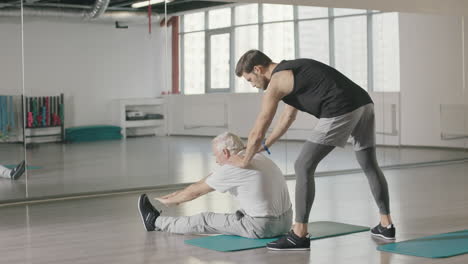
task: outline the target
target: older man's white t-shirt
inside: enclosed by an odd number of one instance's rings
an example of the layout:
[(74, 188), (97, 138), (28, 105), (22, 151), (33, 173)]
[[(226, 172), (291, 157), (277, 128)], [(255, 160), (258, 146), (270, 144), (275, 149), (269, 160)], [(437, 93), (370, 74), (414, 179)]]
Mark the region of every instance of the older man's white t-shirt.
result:
[(256, 154), (251, 161), (249, 166), (245, 169), (229, 165), (222, 165), (209, 176), (205, 181), (211, 188), (223, 193), (227, 191), (238, 200), (242, 209), (250, 216), (254, 217), (277, 216), (281, 215), (287, 211), (291, 206), (289, 195), (284, 176), (279, 168), (273, 161), (261, 154)]

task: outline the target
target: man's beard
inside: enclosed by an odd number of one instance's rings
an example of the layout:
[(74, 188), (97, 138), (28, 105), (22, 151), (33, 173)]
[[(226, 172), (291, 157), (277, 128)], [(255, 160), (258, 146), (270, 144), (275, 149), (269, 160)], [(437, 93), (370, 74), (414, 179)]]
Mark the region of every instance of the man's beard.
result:
[(261, 87), (258, 88), (261, 88), (262, 90), (266, 90), (269, 84), (269, 80), (265, 77), (261, 77), (261, 81), (262, 80), (260, 84)]

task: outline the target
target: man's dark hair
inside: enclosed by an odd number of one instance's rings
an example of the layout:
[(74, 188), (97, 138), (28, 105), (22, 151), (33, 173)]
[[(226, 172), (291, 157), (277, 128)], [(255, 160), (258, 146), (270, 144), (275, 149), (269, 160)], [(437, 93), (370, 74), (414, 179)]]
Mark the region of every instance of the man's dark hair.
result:
[(258, 50), (249, 50), (240, 58), (238, 62), (236, 67), (235, 72), (238, 77), (241, 77), (243, 73), (251, 73), (253, 70), (254, 66), (260, 65), (265, 67), (271, 65), (272, 61), (269, 57), (260, 51)]

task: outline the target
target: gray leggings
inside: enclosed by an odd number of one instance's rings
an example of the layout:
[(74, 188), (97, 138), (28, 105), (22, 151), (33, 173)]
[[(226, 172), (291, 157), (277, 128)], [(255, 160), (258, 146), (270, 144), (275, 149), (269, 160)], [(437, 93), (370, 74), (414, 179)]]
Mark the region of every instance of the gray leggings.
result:
[(201, 233), (210, 234), (221, 234), (234, 235), (252, 238), (262, 238), (275, 237), (284, 234), (290, 230), (292, 223), (292, 207), (282, 215), (275, 217), (251, 217), (242, 211), (242, 217), (235, 214), (223, 214), (206, 212), (192, 216), (172, 217), (159, 216), (155, 222), (156, 229), (162, 231), (183, 234)]
[[(295, 171), (297, 179), (295, 191), (296, 211), (295, 221), (299, 223), (307, 223), (309, 218), (310, 211), (315, 197), (315, 181), (314, 176), (316, 168), (320, 161), (332, 151), (336, 147), (332, 146), (319, 144), (307, 141), (304, 145), (298, 158), (295, 163)], [(385, 178), (381, 170), (378, 165), (376, 156), (375, 147), (371, 147), (362, 150), (356, 151), (356, 158), (368, 179), (371, 190), (375, 200), (379, 208), (380, 214), (390, 214), (389, 205), (389, 201), (388, 186)]]

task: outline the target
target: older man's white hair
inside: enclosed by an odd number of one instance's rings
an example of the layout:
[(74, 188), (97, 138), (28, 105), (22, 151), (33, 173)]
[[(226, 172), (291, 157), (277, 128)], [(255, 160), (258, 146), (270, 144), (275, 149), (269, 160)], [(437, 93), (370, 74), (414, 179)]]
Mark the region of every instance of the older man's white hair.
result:
[(213, 138), (213, 143), (217, 150), (221, 151), (224, 149), (230, 150), (231, 154), (237, 154), (237, 153), (245, 148), (244, 145), (243, 141), (236, 135), (230, 132), (225, 132)]

